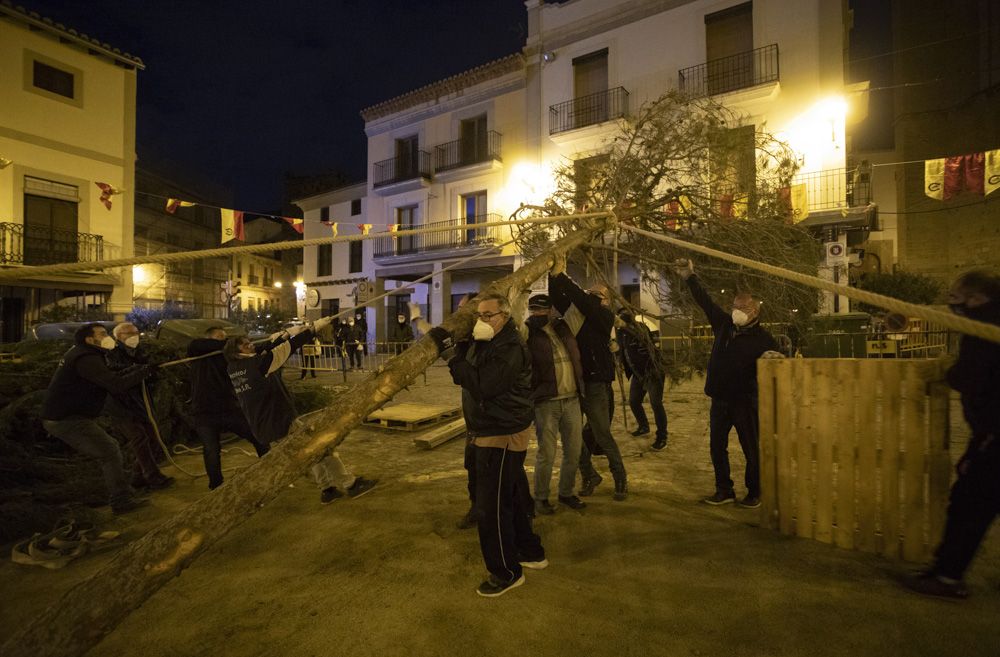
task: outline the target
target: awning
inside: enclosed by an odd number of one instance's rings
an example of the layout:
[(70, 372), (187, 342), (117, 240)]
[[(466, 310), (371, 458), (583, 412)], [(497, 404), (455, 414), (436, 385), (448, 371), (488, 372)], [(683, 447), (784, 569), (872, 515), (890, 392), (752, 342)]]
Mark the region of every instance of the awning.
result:
[(0, 285), (16, 287), (26, 287), (46, 289), (56, 289), (68, 291), (93, 292), (112, 292), (114, 287), (121, 284), (119, 277), (114, 275), (101, 273), (87, 274), (68, 274), (52, 274), (36, 278), (28, 276), (16, 279), (5, 280)]
[(869, 205), (829, 210), (811, 211), (808, 217), (797, 225), (816, 230), (831, 227), (849, 229), (853, 228), (873, 230), (879, 230), (877, 206), (873, 203)]

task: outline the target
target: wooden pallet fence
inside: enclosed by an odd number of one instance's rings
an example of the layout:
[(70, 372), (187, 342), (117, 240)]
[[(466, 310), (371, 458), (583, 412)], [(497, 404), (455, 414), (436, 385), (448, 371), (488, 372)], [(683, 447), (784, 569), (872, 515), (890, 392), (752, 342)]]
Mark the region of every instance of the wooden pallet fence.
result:
[(762, 525), (787, 534), (916, 562), (926, 560), (939, 539), (943, 526), (951, 476), (949, 449), (948, 388), (942, 383), (945, 365), (941, 360), (839, 359), (783, 359), (758, 361), (762, 494)]

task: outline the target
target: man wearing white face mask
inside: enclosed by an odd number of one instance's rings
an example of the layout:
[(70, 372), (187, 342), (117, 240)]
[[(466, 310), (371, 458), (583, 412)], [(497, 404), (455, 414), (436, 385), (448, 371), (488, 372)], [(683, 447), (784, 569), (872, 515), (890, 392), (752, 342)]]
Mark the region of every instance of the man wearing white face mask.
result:
[[(174, 478), (166, 476), (160, 471), (157, 463), (154, 436), (143, 398), (141, 384), (120, 393), (111, 393), (105, 406), (105, 413), (116, 420), (111, 431), (124, 439), (134, 454), (135, 462), (132, 475), (132, 487), (139, 489), (146, 488), (154, 490), (166, 488), (174, 483)], [(116, 346), (105, 355), (108, 368), (117, 373), (126, 373), (132, 369), (149, 363), (149, 357), (140, 344), (140, 333), (137, 327), (128, 321), (115, 326), (112, 332)], [(146, 381), (147, 391), (152, 399), (151, 381)]]
[(765, 352), (777, 350), (776, 340), (759, 324), (760, 302), (744, 291), (735, 296), (731, 312), (727, 312), (712, 301), (695, 276), (693, 264), (689, 259), (676, 262), (676, 271), (687, 283), (696, 302), (704, 310), (713, 329), (714, 341), (706, 373), (705, 393), (711, 398), (710, 423), (710, 450), (715, 476), (716, 492), (702, 501), (708, 504), (719, 505), (734, 502), (735, 496), (728, 455), (729, 433), (734, 426), (746, 460), (745, 479), (747, 494), (739, 504), (747, 509), (760, 507), (759, 445), (757, 379), (756, 362)]
[(148, 499), (135, 497), (124, 472), (121, 451), (117, 442), (95, 422), (104, 407), (108, 392), (121, 393), (137, 385), (156, 368), (151, 365), (141, 366), (127, 373), (117, 374), (109, 369), (105, 361), (105, 353), (115, 347), (115, 341), (101, 324), (89, 324), (78, 329), (74, 335), (75, 346), (65, 354), (50, 383), (42, 409), (43, 426), (48, 432), (82, 453), (100, 461), (103, 475), (107, 486), (112, 510), (116, 514), (124, 513), (148, 503)]

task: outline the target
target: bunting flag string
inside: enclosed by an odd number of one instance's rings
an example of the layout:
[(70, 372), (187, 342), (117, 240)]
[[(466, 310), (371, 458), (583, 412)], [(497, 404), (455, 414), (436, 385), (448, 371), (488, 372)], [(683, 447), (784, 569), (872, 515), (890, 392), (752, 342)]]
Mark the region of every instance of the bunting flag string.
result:
[(101, 191), (101, 195), (99, 199), (109, 211), (112, 209), (112, 202), (111, 197), (122, 193), (123, 191), (109, 184), (102, 182), (95, 182), (95, 184)]
[(244, 216), (244, 211), (220, 208), (221, 216), (221, 243), (225, 243), (234, 239), (245, 241)]
[(302, 234), (304, 233), (304, 220), (300, 218), (286, 217), (282, 216), (281, 219), (290, 225), (297, 233)]
[(985, 196), (1000, 188), (1000, 148), (988, 151), (928, 160), (924, 160), (924, 192), (926, 196), (938, 200), (948, 200), (964, 192)]
[(167, 198), (165, 209), (166, 212), (170, 214), (174, 214), (178, 208), (185, 207), (193, 207), (197, 205), (196, 203), (173, 198)]
[(369, 235), (370, 231), (374, 224), (368, 223), (362, 224), (356, 224), (362, 235)]

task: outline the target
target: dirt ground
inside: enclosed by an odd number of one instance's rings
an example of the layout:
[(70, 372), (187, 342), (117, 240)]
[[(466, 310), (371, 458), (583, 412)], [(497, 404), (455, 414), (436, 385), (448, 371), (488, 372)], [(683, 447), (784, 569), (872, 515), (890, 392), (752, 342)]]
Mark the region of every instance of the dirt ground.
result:
[[(993, 531), (968, 577), (973, 597), (961, 603), (925, 599), (902, 590), (893, 580), (907, 565), (757, 528), (757, 513), (730, 505), (716, 509), (696, 502), (713, 488), (707, 445), (707, 403), (696, 380), (668, 391), (670, 446), (659, 454), (648, 450), (649, 441), (626, 434), (619, 405), (614, 426), (629, 474), (631, 494), (627, 502), (612, 502), (609, 476), (581, 513), (564, 509), (535, 523), (552, 565), (544, 571), (527, 571), (527, 584), (498, 599), (479, 598), (474, 590), (485, 575), (475, 530), (456, 530), (455, 523), (467, 508), (461, 438), (427, 452), (414, 448), (409, 433), (356, 429), (340, 448), (341, 457), (355, 472), (381, 479), (378, 487), (366, 496), (321, 507), (317, 490), (305, 476), (219, 543), (136, 611), (88, 655), (93, 657), (230, 655), (249, 656), (404, 655), (638, 655), (773, 656), (1000, 655), (1000, 531)], [(0, 562), (0, 638), (102, 566), (107, 554), (92, 554), (57, 572)], [(118, 519), (106, 512), (106, 528), (120, 529), (131, 540), (208, 491), (204, 480), (179, 478), (175, 488), (155, 494), (152, 506)], [(458, 392), (439, 365), (395, 401), (458, 402)], [(231, 450), (224, 458), (225, 467), (249, 463), (252, 458)], [(735, 436), (730, 449), (735, 473), (743, 472)], [(200, 456), (179, 457), (183, 467), (200, 471)], [(317, 384), (340, 382), (327, 374)]]

